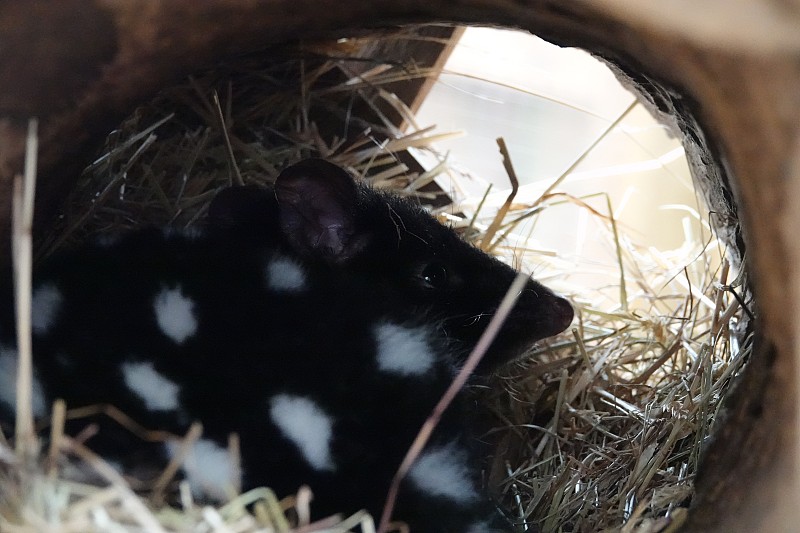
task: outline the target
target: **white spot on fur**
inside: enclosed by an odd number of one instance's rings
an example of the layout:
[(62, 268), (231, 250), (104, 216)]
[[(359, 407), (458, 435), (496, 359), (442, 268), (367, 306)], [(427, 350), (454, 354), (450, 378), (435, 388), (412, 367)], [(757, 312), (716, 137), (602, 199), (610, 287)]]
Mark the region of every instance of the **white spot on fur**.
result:
[(306, 285), (306, 276), (301, 266), (292, 259), (284, 257), (275, 257), (267, 263), (266, 276), (268, 287), (276, 291), (298, 291), (304, 289)]
[(170, 289), (164, 289), (154, 298), (154, 308), (157, 322), (163, 333), (180, 345), (197, 331), (197, 320), (194, 314), (194, 303), (191, 299), (184, 295), (181, 287)]
[(489, 526), (488, 522), (482, 522), (473, 524), (468, 528), (467, 533), (488, 533), (492, 532), (496, 530)]
[(51, 283), (47, 283), (40, 286), (33, 291), (31, 303), (31, 325), (33, 333), (39, 335), (45, 334), (52, 326), (61, 307), (62, 301), (62, 297), (61, 293), (55, 285)]
[(378, 349), (377, 360), (379, 369), (385, 372), (407, 376), (418, 375), (423, 375), (433, 367), (435, 359), (427, 338), (427, 334), (423, 328), (414, 329), (390, 323), (379, 323), (374, 330)]
[[(197, 498), (210, 498), (220, 501), (227, 500), (228, 491), (239, 485), (240, 472), (234, 467), (228, 450), (207, 439), (200, 439), (194, 443), (185, 458), (182, 467), (183, 472), (191, 488), (193, 495)], [(180, 451), (180, 442), (170, 441), (165, 444), (168, 456), (172, 458)]]
[(298, 448), (307, 462), (317, 470), (333, 471), (335, 467), (330, 450), (330, 442), (332, 437), (333, 419), (328, 415), (314, 402), (308, 398), (286, 394), (281, 394), (272, 398), (270, 404), (270, 416), (275, 424)]
[(109, 248), (116, 245), (121, 239), (121, 235), (114, 233), (110, 233), (106, 234), (102, 234), (94, 238), (94, 244), (101, 248)]
[(435, 447), (423, 453), (410, 470), (409, 477), (418, 488), (430, 495), (444, 497), (461, 504), (467, 503), (476, 499), (478, 495), (469, 476), (470, 471), (465, 462), (465, 453), (452, 444), (447, 446)]
[[(0, 401), (7, 405), (12, 410), (16, 410), (16, 386), (18, 357), (16, 349), (5, 347), (0, 347)], [(31, 408), (34, 416), (38, 418), (44, 416), (47, 411), (44, 392), (42, 386), (34, 373), (31, 386)]]
[(135, 363), (127, 362), (122, 365), (122, 372), (126, 386), (140, 398), (148, 409), (152, 411), (163, 411), (174, 410), (179, 407), (178, 395), (180, 390), (178, 385), (158, 373), (151, 362), (139, 362)]
[(162, 229), (162, 234), (166, 240), (184, 240), (191, 241), (200, 239), (204, 234), (202, 227), (194, 226), (180, 228), (172, 227), (166, 227)]

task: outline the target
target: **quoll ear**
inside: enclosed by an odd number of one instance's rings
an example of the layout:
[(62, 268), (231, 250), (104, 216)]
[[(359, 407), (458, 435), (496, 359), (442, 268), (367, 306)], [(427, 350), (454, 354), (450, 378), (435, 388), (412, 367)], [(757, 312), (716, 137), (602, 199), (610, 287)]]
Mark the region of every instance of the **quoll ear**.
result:
[(358, 204), (358, 189), (353, 179), (343, 168), (321, 159), (307, 159), (285, 169), (277, 178), (275, 190), (279, 206), (281, 230), (298, 253), (316, 256), (334, 263), (345, 262), (357, 254), (367, 243), (368, 236), (358, 231), (356, 220)]

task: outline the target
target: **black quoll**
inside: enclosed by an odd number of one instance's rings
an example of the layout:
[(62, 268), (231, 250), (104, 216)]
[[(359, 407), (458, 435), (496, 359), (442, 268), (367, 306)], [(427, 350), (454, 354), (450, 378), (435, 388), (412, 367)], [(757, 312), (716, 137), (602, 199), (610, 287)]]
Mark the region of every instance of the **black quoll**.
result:
[[(211, 205), (205, 226), (187, 231), (144, 229), (58, 253), (34, 272), (32, 327), (34, 338), (34, 413), (44, 419), (54, 398), (64, 398), (69, 408), (109, 403), (143, 426), (182, 435), (194, 420), (202, 422), (203, 432), (181, 469), (197, 497), (220, 500), (237, 480), (226, 446), (230, 433), (238, 433), (241, 444), (241, 484), (244, 488), (265, 485), (284, 495), (307, 483), (315, 493), (313, 509), (319, 516), (365, 508), (379, 517), (390, 481), (417, 431), (477, 341), (516, 274), (514, 270), (469, 245), (413, 203), (357, 184), (343, 168), (313, 158), (284, 169), (273, 189), (246, 187), (223, 190)], [(409, 523), (412, 532), (492, 531), (493, 509), (480, 490), (480, 452), (470, 430), (467, 403), (460, 397), (447, 413), (404, 483), (394, 516)], [(567, 301), (531, 279), (477, 372), (484, 375), (518, 355), (537, 340), (564, 331), (574, 315)], [(177, 450), (176, 442), (146, 442), (108, 420), (86, 444), (125, 472), (142, 472), (144, 467), (160, 468)], [(6, 296), (0, 318), (0, 407), (5, 425), (13, 423), (16, 358), (12, 298)], [(78, 418), (69, 431), (87, 425)]]

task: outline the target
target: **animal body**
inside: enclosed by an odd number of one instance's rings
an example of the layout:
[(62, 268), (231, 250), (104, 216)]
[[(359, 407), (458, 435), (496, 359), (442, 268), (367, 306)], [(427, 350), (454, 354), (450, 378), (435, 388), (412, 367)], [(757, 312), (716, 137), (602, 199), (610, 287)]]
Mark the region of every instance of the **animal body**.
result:
[[(110, 403), (144, 427), (183, 435), (193, 420), (202, 422), (203, 432), (181, 469), (197, 497), (225, 498), (225, 488), (240, 481), (225, 448), (230, 434), (238, 433), (241, 445), (241, 483), (245, 488), (267, 485), (281, 495), (296, 491), (300, 484), (309, 484), (316, 495), (312, 509), (320, 516), (366, 508), (379, 517), (389, 483), (415, 435), (481, 335), (516, 272), (466, 243), (412, 203), (358, 185), (344, 169), (316, 158), (295, 164), (279, 175), (274, 190), (249, 187), (225, 189), (212, 203), (205, 226), (191, 231), (145, 229), (59, 253), (35, 271), (32, 304), (34, 355), (34, 414), (45, 418), (53, 399), (64, 398), (69, 408)], [(409, 523), (412, 532), (491, 531), (493, 509), (480, 491), (480, 457), (469, 424), (471, 410), (461, 396), (446, 414), (403, 485), (395, 517)], [(564, 330), (574, 316), (571, 306), (563, 299), (531, 279), (477, 372), (486, 375), (536, 341)], [(161, 465), (178, 451), (177, 443), (145, 442), (108, 420), (86, 444), (127, 472), (141, 470), (142, 465)], [(14, 318), (9, 296), (0, 316), (0, 404), (5, 422), (13, 421), (15, 367)], [(87, 425), (78, 418), (68, 430)]]

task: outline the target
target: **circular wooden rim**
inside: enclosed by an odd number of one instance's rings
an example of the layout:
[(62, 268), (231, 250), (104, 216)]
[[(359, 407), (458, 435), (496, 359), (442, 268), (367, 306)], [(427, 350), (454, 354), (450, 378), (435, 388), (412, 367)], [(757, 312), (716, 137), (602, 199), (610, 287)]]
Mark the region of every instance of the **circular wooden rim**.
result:
[(0, 187), (0, 236), (8, 245), (11, 180), (21, 169), (26, 119), (35, 115), (40, 121), (39, 218), (46, 220), (59, 199), (72, 187), (89, 149), (138, 104), (191, 71), (240, 53), (302, 38), (339, 37), (372, 28), (411, 23), (442, 21), (500, 25), (526, 29), (556, 43), (582, 47), (610, 61), (657, 111), (680, 126), (698, 184), (718, 217), (723, 239), (739, 254), (747, 243), (748, 266), (759, 301), (759, 348), (730, 409), (729, 419), (707, 457), (688, 531), (791, 530), (798, 485), (796, 475), (797, 381), (794, 303), (800, 284), (792, 267), (800, 257), (795, 231), (800, 220), (800, 146), (796, 134), (800, 108), (800, 41), (798, 5), (780, 12), (767, 0), (752, 0), (761, 10), (746, 9), (744, 0), (670, 3), (669, 10), (656, 0), (631, 3), (620, 0), (504, 2), (500, 0), (417, 1), (411, 0), (274, 0), (257, 3), (243, 0), (194, 0), (106, 2), (9, 0), (0, 5), (0, 34), (4, 42), (0, 62)]

